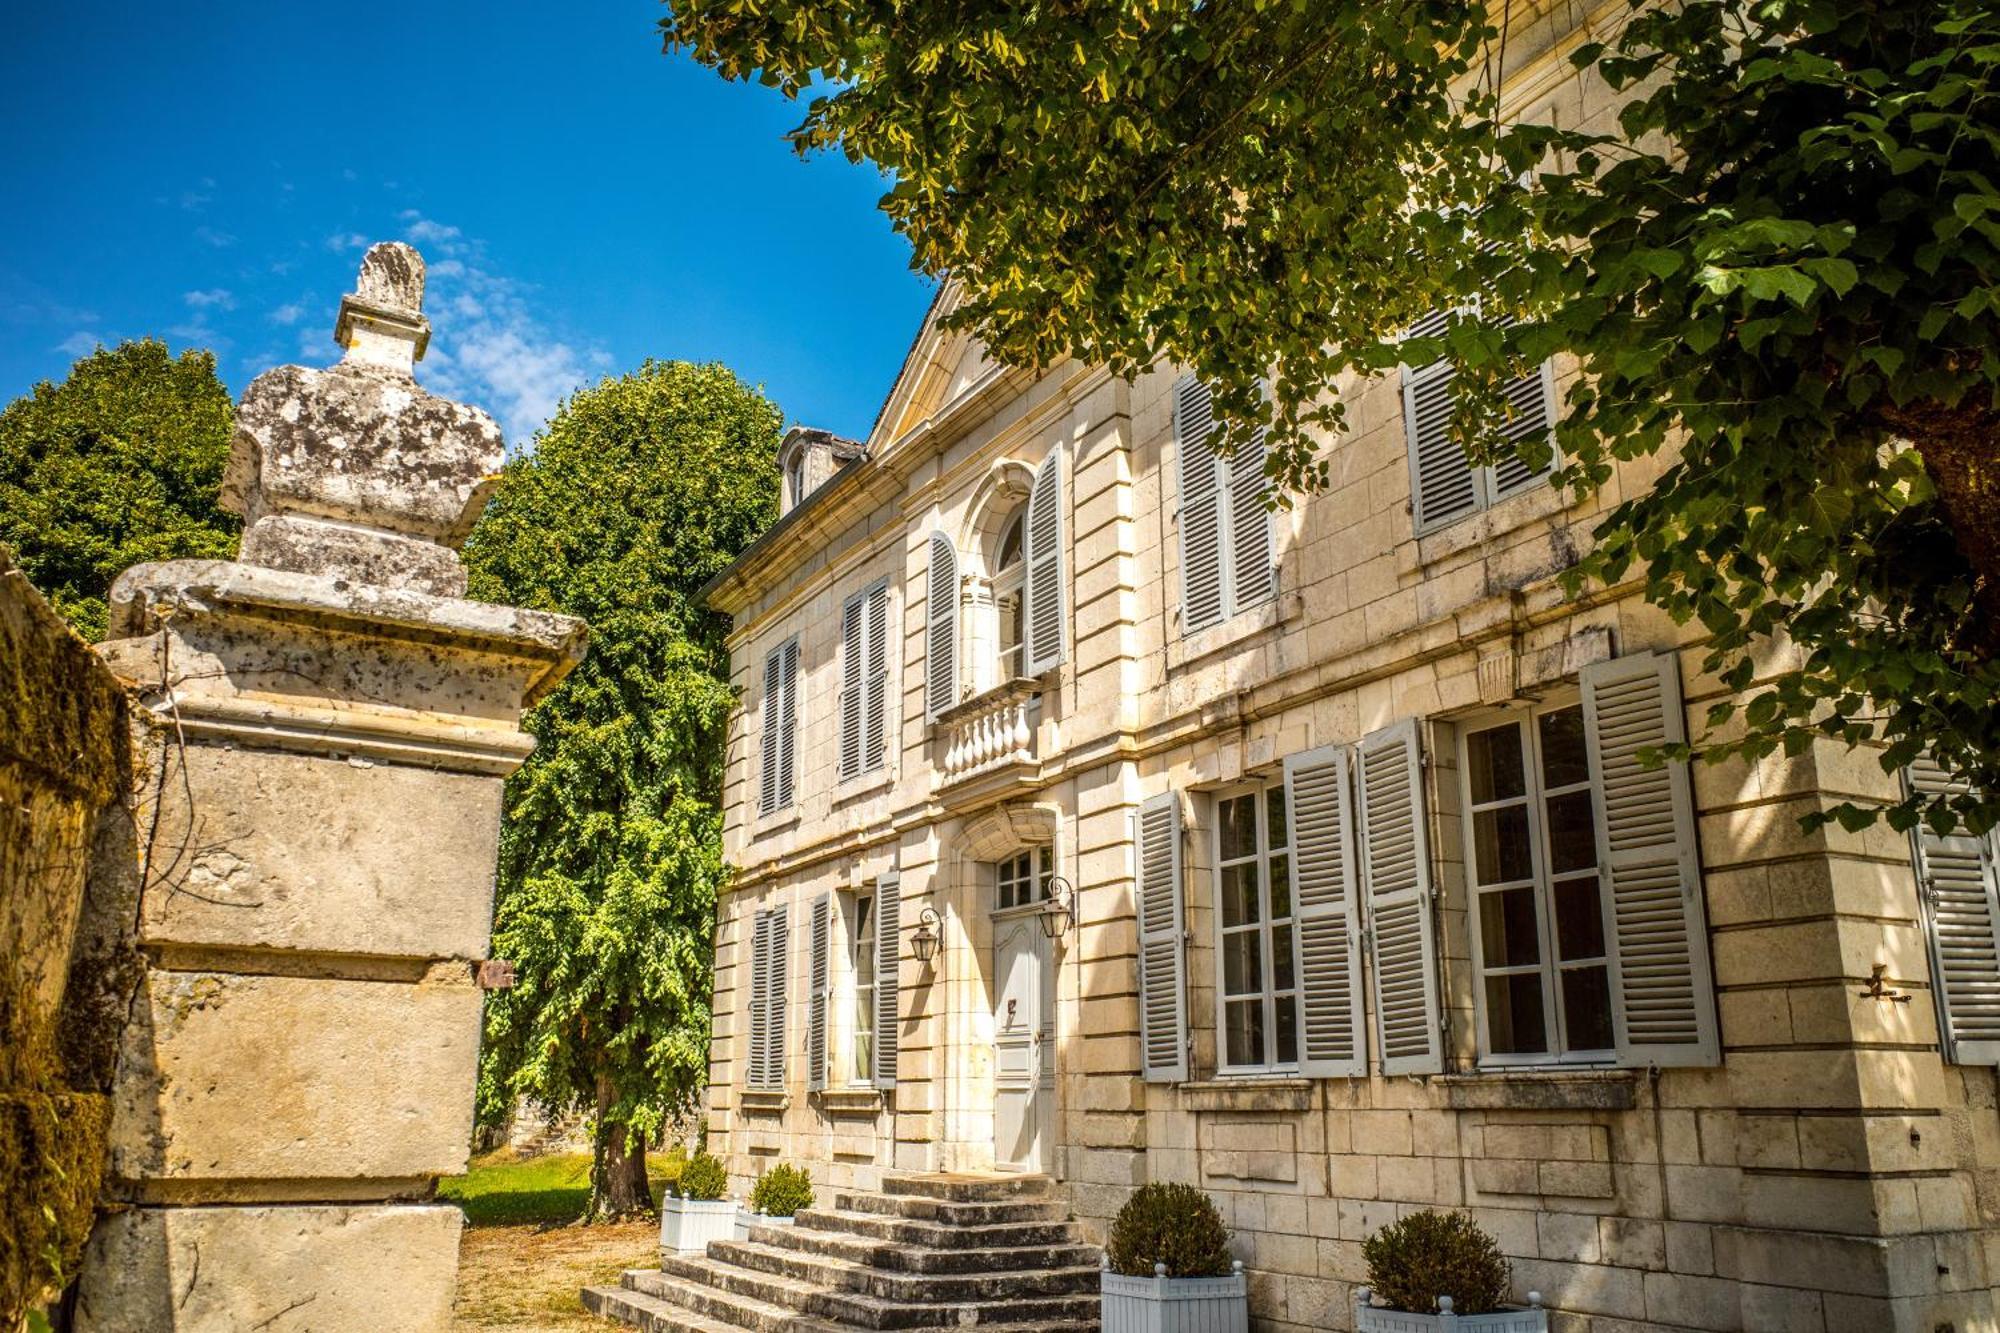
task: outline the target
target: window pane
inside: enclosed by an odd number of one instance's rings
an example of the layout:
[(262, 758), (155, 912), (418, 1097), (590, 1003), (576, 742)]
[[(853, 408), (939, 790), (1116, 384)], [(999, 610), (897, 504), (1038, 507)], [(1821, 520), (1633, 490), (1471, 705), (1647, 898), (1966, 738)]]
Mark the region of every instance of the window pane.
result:
[(1294, 987), (1294, 948), (1292, 928), (1287, 925), (1274, 927), (1271, 934), (1272, 944), (1272, 990), (1277, 991), (1288, 991)]
[(1251, 856), (1257, 851), (1255, 822), (1255, 796), (1247, 794), (1218, 801), (1217, 807), (1219, 838), (1219, 857), (1225, 861)]
[(1504, 726), (1471, 733), (1467, 739), (1467, 759), (1470, 790), (1473, 802), (1479, 804), (1524, 794), (1525, 788), (1521, 730), (1518, 724), (1510, 723)]
[(1589, 775), (1581, 707), (1571, 707), (1541, 715), (1538, 721), (1545, 787), (1556, 788), (1586, 781)]
[(1225, 936), (1222, 947), (1224, 959), (1224, 988), (1227, 995), (1256, 995), (1262, 993), (1263, 979), (1261, 933), (1254, 929), (1239, 932)]
[(1275, 1059), (1277, 1063), (1292, 1064), (1298, 1061), (1297, 1008), (1292, 996), (1282, 996), (1276, 1001)]
[(1532, 862), (1527, 808), (1524, 804), (1476, 812), (1473, 817), (1476, 883), (1483, 885), (1508, 882), (1530, 878), (1532, 871)]
[(1483, 892), (1479, 898), (1481, 940), (1484, 965), (1489, 968), (1534, 965), (1540, 958), (1534, 889), (1527, 887), (1514, 889)]
[(1578, 960), (1604, 957), (1605, 953), (1599, 881), (1593, 876), (1559, 882), (1554, 888), (1555, 918), (1558, 957), (1564, 960)]
[(1263, 1000), (1259, 999), (1231, 1002), (1226, 1006), (1225, 1037), (1228, 1064), (1236, 1066), (1264, 1064)]
[(1266, 789), (1268, 846), (1273, 849), (1285, 848), (1289, 845), (1283, 784), (1278, 784)]
[(1492, 1052), (1496, 1054), (1519, 1054), (1546, 1053), (1548, 1049), (1541, 988), (1541, 973), (1487, 976), (1485, 985), (1488, 1028)]
[(1590, 792), (1586, 789), (1549, 799), (1546, 803), (1552, 874), (1559, 874), (1595, 866), (1596, 848)]
[(1291, 887), (1289, 857), (1282, 854), (1271, 858), (1269, 862), (1269, 884), (1270, 916), (1274, 921), (1288, 918), (1292, 915), (1290, 895)]
[(1234, 865), (1223, 867), (1219, 873), (1222, 922), (1225, 927), (1253, 923), (1261, 920), (1257, 888), (1258, 864), (1254, 860)]
[(1600, 966), (1564, 970), (1561, 975), (1567, 1044), (1572, 1051), (1599, 1051), (1612, 1049), (1615, 1044), (1611, 1018), (1607, 968)]
[(1003, 535), (995, 568), (997, 570), (1009, 568), (1020, 561), (1022, 554), (1022, 544), (1024, 511), (1016, 513), (1005, 530)]

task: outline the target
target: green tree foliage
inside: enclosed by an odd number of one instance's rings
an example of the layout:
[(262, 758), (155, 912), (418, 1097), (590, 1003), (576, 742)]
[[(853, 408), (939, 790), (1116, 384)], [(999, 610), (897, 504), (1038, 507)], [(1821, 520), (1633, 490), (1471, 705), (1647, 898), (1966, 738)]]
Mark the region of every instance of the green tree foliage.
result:
[[(1268, 425), (1271, 472), (1294, 491), (1323, 485), (1342, 424), (1341, 378), (1448, 355), (1460, 365), (1456, 432), (1475, 457), (1501, 451), (1499, 379), (1552, 352), (1572, 353), (1588, 372), (1568, 402), (1561, 483), (1589, 493), (1619, 460), (1667, 451), (1661, 486), (1616, 507), (1577, 579), (1640, 580), (1649, 598), (1712, 634), (1712, 668), (1755, 697), (1701, 741), (1711, 756), (1801, 748), (1817, 735), (1880, 745), (1884, 769), (1896, 770), (1923, 741), (1981, 792), (1926, 811), (1906, 800), (1890, 819), (1992, 822), (2000, 807), (2000, 463), (1996, 463), (1995, 238), (2000, 232), (1993, 84), (2000, 48), (1994, 0), (1642, 0), (1614, 44), (1587, 46), (1577, 60), (1631, 100), (1616, 142), (1571, 128), (1512, 121), (1494, 87), (1514, 7), (1461, 1), (1081, 0), (1060, 5), (881, 6), (862, 0), (671, 0), (664, 38), (730, 77), (755, 78), (810, 102), (795, 142), (876, 162), (895, 176), (882, 204), (925, 270), (959, 284), (958, 325), (975, 329), (1001, 361), (1036, 366), (1066, 353), (1129, 373), (1166, 357), (1214, 381), (1224, 451)], [(1478, 301), (1481, 313), (1413, 346), (1396, 340), (1417, 315)], [(1778, 676), (1758, 678), (1752, 656), (1783, 630), (1797, 648)]]
[(521, 1094), (557, 1110), (588, 1109), (598, 1126), (591, 1216), (614, 1216), (647, 1209), (644, 1144), (670, 1114), (687, 1107), (706, 1078), (714, 904), (726, 875), (720, 848), (724, 727), (732, 701), (722, 617), (702, 607), (695, 594), (775, 517), (780, 411), (723, 366), (649, 361), (637, 371), (579, 392), (563, 405), (531, 451), (515, 459), (465, 548), (476, 597), (585, 617), (592, 631), (588, 659), (526, 718), (538, 748), (507, 787), (493, 953), (517, 963), (518, 985), (489, 998), (481, 1083), (482, 1113), (500, 1114)]
[(232, 404), (209, 352), (189, 350), (174, 358), (163, 342), (147, 339), (99, 349), (76, 362), (63, 382), (44, 382), (0, 412), (0, 543), (12, 547), (21, 570), (80, 633), (94, 641), (104, 636), (111, 580), (135, 563), (185, 558), (232, 558), (241, 524), (218, 506), (218, 492), (234, 426)]

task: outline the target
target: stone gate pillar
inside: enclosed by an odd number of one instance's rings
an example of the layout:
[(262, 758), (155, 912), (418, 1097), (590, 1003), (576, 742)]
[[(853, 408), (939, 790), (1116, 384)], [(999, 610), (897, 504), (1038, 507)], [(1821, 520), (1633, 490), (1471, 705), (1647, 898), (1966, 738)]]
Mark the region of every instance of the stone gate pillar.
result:
[(421, 257), (407, 245), (371, 248), (335, 327), (345, 358), (328, 371), (285, 366), (256, 378), (243, 398), (223, 494), (247, 521), (240, 559), (138, 565), (116, 581), (107, 659), (158, 719), (138, 806), (143, 878), (136, 913), (148, 971), (125, 1032), (113, 1094), (109, 1192), (124, 1205), (97, 1224), (81, 1278), (78, 1326), (103, 1333), (164, 1330), (437, 1330), (449, 1319), (461, 1218), (456, 1208), (429, 1202), (436, 1177), (462, 1171), (467, 1160), (503, 780), (530, 752), (519, 714), (581, 660), (585, 627), (572, 618), (467, 601), (458, 551), (504, 460), (500, 430), (483, 411), (427, 394), (411, 373), (427, 342)]

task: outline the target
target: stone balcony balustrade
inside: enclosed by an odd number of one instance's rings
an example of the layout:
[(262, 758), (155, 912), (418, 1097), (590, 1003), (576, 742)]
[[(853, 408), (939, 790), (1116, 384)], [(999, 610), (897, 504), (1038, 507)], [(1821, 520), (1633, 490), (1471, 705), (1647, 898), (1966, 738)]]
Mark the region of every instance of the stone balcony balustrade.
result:
[(939, 786), (948, 786), (1021, 765), (1036, 763), (1036, 737), (1040, 713), (1040, 679), (1015, 677), (938, 714), (937, 726), (944, 750), (939, 768)]

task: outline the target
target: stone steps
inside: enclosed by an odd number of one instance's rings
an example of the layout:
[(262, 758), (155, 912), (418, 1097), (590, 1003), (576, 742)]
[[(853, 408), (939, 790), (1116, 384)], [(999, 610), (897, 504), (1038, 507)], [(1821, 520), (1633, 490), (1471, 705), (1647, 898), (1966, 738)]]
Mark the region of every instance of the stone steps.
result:
[(831, 1208), (802, 1210), (792, 1226), (753, 1225), (748, 1241), (713, 1241), (704, 1255), (663, 1255), (660, 1270), (628, 1270), (617, 1287), (591, 1287), (582, 1294), (586, 1308), (610, 1320), (655, 1333), (816, 1333), (976, 1328), (985, 1333), (1097, 1333), (1100, 1252), (1079, 1241), (1064, 1204), (1046, 1177), (889, 1175), (881, 1193), (838, 1192)]

